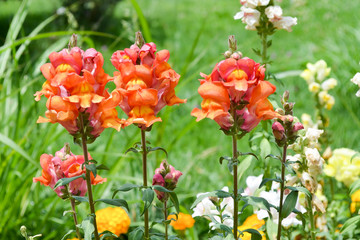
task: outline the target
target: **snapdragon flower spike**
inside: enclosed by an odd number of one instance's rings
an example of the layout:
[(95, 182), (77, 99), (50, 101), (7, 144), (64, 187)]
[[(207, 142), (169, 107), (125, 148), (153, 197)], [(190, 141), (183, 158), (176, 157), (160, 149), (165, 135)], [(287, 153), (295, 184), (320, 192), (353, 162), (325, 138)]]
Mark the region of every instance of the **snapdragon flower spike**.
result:
[[(166, 160), (165, 160), (161, 163), (160, 167), (155, 170), (155, 174), (153, 177), (153, 181), (152, 185), (159, 185), (171, 191), (175, 189), (179, 179), (182, 175), (182, 172), (179, 171), (175, 169), (172, 165), (168, 164)], [(158, 199), (163, 202), (167, 201), (168, 197), (167, 193), (155, 190)]]
[[(65, 186), (61, 186), (55, 189), (53, 188), (59, 179), (65, 178), (69, 178), (79, 176), (85, 173), (84, 160), (84, 155), (75, 155), (71, 152), (67, 153), (64, 146), (60, 151), (56, 152), (54, 156), (50, 154), (42, 154), (40, 158), (40, 162), (42, 169), (42, 176), (33, 178), (33, 182), (39, 182), (43, 185), (51, 187), (56, 192), (59, 197), (64, 198), (68, 197), (65, 191)], [(68, 187), (69, 191), (72, 195), (80, 196), (84, 196), (86, 194), (87, 190), (86, 180), (79, 178), (69, 183)], [(96, 175), (96, 178), (91, 172), (91, 184), (94, 185), (105, 182), (108, 179), (104, 178), (103, 179), (100, 175)], [(91, 159), (90, 153), (88, 158)]]
[(253, 60), (249, 58), (236, 59), (231, 57), (216, 64), (210, 75), (200, 74), (206, 79), (201, 79), (198, 91), (203, 100), (201, 104), (201, 109), (195, 108), (190, 115), (197, 117), (197, 121), (207, 118), (215, 120), (223, 130), (229, 130), (234, 124), (233, 118), (230, 113), (231, 104), (236, 110), (236, 115), (241, 119), (239, 128), (243, 131), (250, 132), (262, 120), (272, 119), (281, 116), (274, 111), (272, 105), (267, 98), (270, 95), (275, 92), (276, 88), (273, 84), (264, 80), (265, 74), (265, 68)]
[(116, 91), (109, 93), (105, 88), (107, 83), (113, 79), (103, 71), (103, 66), (104, 60), (101, 53), (91, 48), (84, 51), (77, 47), (73, 47), (70, 51), (65, 49), (59, 52), (54, 52), (49, 55), (50, 62), (41, 66), (41, 70), (46, 80), (41, 91), (37, 91), (35, 100), (39, 101), (42, 95), (48, 98), (47, 105), (47, 110), (44, 117), (39, 117), (38, 123), (46, 122), (59, 123), (67, 129), (70, 134), (76, 135), (79, 131), (78, 116), (83, 113), (88, 117), (87, 121), (91, 130), (88, 134), (94, 139), (106, 128), (111, 127), (119, 131), (124, 121), (118, 118), (115, 108), (122, 99), (121, 95)]
[(144, 129), (149, 127), (156, 122), (161, 121), (161, 117), (156, 117), (157, 113), (166, 105), (170, 106), (186, 102), (187, 101), (179, 98), (175, 95), (175, 88), (179, 81), (180, 75), (175, 72), (167, 62), (170, 56), (168, 49), (156, 52), (156, 45), (153, 43), (146, 43), (140, 48), (135, 44), (130, 47), (123, 50), (116, 51), (111, 58), (111, 62), (118, 71), (114, 72), (114, 82), (118, 91), (124, 96), (119, 105), (123, 111), (130, 117), (126, 120), (125, 125), (135, 124)]

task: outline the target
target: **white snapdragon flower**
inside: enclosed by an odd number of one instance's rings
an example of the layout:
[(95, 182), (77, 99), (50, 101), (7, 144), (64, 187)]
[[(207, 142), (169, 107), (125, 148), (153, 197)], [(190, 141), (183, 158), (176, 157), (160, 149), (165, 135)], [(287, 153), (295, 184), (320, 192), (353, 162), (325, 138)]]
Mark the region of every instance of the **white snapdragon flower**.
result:
[(315, 179), (311, 177), (309, 173), (305, 172), (304, 171), (301, 175), (300, 179), (303, 185), (307, 189), (312, 193), (315, 193), (317, 189), (317, 184), (316, 180), (313, 180)]
[(316, 148), (307, 148), (306, 146), (305, 151), (305, 155), (307, 160), (308, 170), (309, 168), (309, 173), (312, 177), (316, 178), (316, 176), (320, 174), (322, 171), (324, 161), (320, 154)]
[(328, 79), (321, 84), (321, 88), (326, 91), (327, 91), (334, 88), (336, 85), (337, 87), (337, 80), (333, 78), (330, 78)]
[(235, 20), (239, 19), (243, 20), (241, 21), (246, 24), (246, 26), (245, 28), (249, 30), (256, 30), (256, 26), (259, 26), (260, 14), (261, 13), (257, 10), (252, 8), (250, 8), (243, 6), (242, 8), (241, 6), (241, 11), (237, 13), (234, 17)]
[[(192, 217), (203, 216), (215, 214), (219, 211), (216, 210), (216, 207), (211, 201), (208, 197), (206, 198), (205, 198), (199, 203), (196, 206), (193, 210), (194, 212), (192, 215)], [(203, 193), (197, 194), (197, 198), (208, 193), (207, 191), (207, 193)]]
[(262, 174), (258, 176), (251, 176), (247, 177), (246, 181), (247, 187), (244, 191), (243, 196), (253, 196), (256, 190), (260, 188), (259, 187), (261, 183), (263, 178), (263, 174)]
[(282, 8), (279, 6), (270, 6), (265, 9), (265, 13), (267, 17), (270, 21), (271, 22), (275, 22), (281, 20), (282, 16)]
[(318, 143), (317, 142), (320, 137), (320, 136), (324, 131), (325, 130), (321, 130), (313, 128), (308, 128), (306, 134), (305, 133), (305, 138), (307, 138), (310, 142), (314, 143)]
[(283, 17), (280, 20), (273, 23), (275, 28), (279, 29), (283, 29), (289, 32), (293, 31), (292, 30), (291, 27), (297, 24), (297, 20), (296, 16), (295, 18), (287, 16)]
[(240, 0), (240, 3), (244, 6), (250, 8), (256, 8), (258, 6), (267, 6), (269, 4), (270, 0)]
[[(355, 76), (351, 79), (351, 83), (352, 82), (360, 87), (360, 74), (359, 72), (355, 74)], [(358, 90), (356, 94), (357, 97), (360, 97), (360, 90)]]

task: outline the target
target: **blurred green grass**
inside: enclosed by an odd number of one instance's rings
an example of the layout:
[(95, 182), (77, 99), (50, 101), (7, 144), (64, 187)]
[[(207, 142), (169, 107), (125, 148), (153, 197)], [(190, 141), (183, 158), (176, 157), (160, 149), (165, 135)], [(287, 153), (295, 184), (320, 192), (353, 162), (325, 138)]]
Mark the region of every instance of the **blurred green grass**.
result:
[[(218, 157), (231, 154), (230, 138), (223, 135), (215, 122), (204, 120), (198, 123), (190, 115), (191, 110), (202, 102), (197, 93), (199, 72), (210, 73), (215, 63), (222, 58), (221, 53), (227, 49), (227, 36), (234, 34), (238, 41), (239, 50), (245, 55), (260, 61), (251, 48), (260, 48), (260, 42), (255, 32), (245, 31), (243, 23), (232, 19), (240, 7), (239, 1), (191, 0), (174, 1), (160, 0), (137, 0), (148, 24), (151, 37), (159, 49), (168, 49), (171, 54), (169, 62), (182, 77), (177, 88), (177, 96), (188, 99), (187, 104), (164, 109), (160, 114), (164, 122), (155, 124), (148, 138), (152, 145), (165, 147), (169, 153), (169, 162), (184, 173), (177, 190), (182, 205), (188, 210), (197, 193), (221, 188), (226, 185), (231, 187), (231, 179), (226, 166), (218, 165)], [(26, 225), (32, 234), (43, 233), (43, 239), (55, 239), (72, 228), (72, 220), (68, 215), (62, 216), (63, 211), (70, 209), (70, 204), (61, 200), (49, 189), (32, 182), (32, 178), (41, 174), (39, 158), (42, 153), (54, 154), (66, 142), (72, 142), (71, 138), (60, 126), (48, 124), (36, 124), (36, 119), (45, 112), (45, 99), (37, 103), (33, 100), (33, 94), (40, 89), (44, 80), (38, 68), (47, 61), (48, 53), (58, 51), (66, 46), (69, 35), (56, 35), (42, 39), (30, 41), (3, 51), (0, 56), (0, 193), (3, 197), (0, 206), (0, 239), (21, 239), (19, 232), (20, 225)], [(341, 1), (317, 0), (283, 1), (284, 14), (298, 17), (298, 24), (291, 33), (279, 31), (272, 37), (273, 45), (269, 50), (273, 62), (270, 66), (270, 72), (277, 73), (304, 69), (306, 63), (324, 59), (332, 69), (331, 76), (339, 80), (339, 84), (334, 92), (336, 104), (329, 114), (333, 148), (345, 147), (360, 150), (359, 129), (360, 124), (358, 102), (355, 96), (357, 87), (348, 80), (360, 69), (359, 60), (360, 24), (358, 12), (360, 2), (347, 0)], [(1, 43), (5, 45), (29, 35), (58, 31), (93, 30), (82, 28), (81, 23), (84, 19), (73, 20), (70, 15), (54, 16), (61, 4), (49, 1), (36, 0), (32, 1), (12, 1), (0, 2)], [(110, 172), (103, 172), (102, 176), (108, 178), (108, 182), (95, 188), (96, 198), (110, 197), (112, 189), (127, 182), (141, 183), (141, 162), (139, 156), (124, 153), (133, 143), (140, 140), (139, 131), (133, 125), (118, 132), (108, 129), (88, 148), (93, 157), (111, 168)], [(134, 32), (142, 27), (131, 1), (122, 1), (112, 6), (112, 12), (106, 20), (108, 27), (94, 30), (115, 35), (117, 39), (91, 35), (79, 35), (81, 48), (93, 47), (102, 51), (105, 59), (109, 59), (114, 50), (127, 48), (134, 39)], [(279, 93), (272, 98), (278, 102), (282, 92), (287, 88), (291, 93), (291, 101), (296, 101), (295, 114), (300, 117), (303, 112), (313, 114), (314, 103), (304, 80), (296, 75), (281, 79), (283, 86), (277, 83)], [(137, 192), (117, 195), (131, 202), (131, 216), (140, 215), (134, 204), (138, 203), (139, 196)], [(149, 176), (165, 156), (161, 152), (149, 155)], [(254, 160), (243, 170), (245, 175), (260, 174), (262, 165)], [(240, 151), (249, 151), (248, 141), (245, 137), (239, 144)], [(109, 61), (105, 61), (105, 69), (109, 74), (115, 70)], [(81, 147), (71, 144), (73, 153), (81, 154)], [(199, 221), (201, 226), (207, 226), (206, 222)], [(196, 231), (201, 233), (204, 228), (198, 227)], [(52, 14), (54, 19), (45, 22)], [(97, 205), (98, 210), (105, 205)], [(78, 208), (86, 209), (84, 204)]]

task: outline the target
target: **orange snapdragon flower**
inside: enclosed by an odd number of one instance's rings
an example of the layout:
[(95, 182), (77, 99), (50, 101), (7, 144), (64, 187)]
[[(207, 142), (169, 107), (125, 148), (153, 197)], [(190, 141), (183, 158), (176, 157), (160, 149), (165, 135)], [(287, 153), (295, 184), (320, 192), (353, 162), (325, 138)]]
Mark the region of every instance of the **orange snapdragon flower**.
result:
[(160, 117), (155, 116), (166, 105), (171, 106), (175, 104), (185, 103), (187, 101), (176, 97), (174, 89), (178, 83), (180, 77), (170, 66), (167, 62), (170, 56), (167, 50), (156, 52), (156, 45), (153, 43), (147, 43), (140, 48), (135, 44), (124, 50), (118, 51), (113, 54), (111, 60), (112, 63), (118, 71), (114, 72), (114, 82), (118, 91), (124, 96), (119, 105), (122, 109), (129, 117), (126, 121), (125, 125), (136, 124), (143, 128), (147, 128), (156, 122), (161, 121)]
[(79, 131), (78, 116), (83, 113), (88, 117), (87, 122), (92, 131), (89, 133), (91, 138), (96, 138), (105, 128), (112, 127), (119, 131), (124, 121), (117, 118), (116, 106), (121, 102), (122, 98), (119, 92), (115, 90), (111, 95), (105, 88), (106, 84), (114, 79), (106, 74), (103, 69), (104, 60), (101, 54), (94, 49), (89, 49), (84, 51), (77, 47), (73, 47), (69, 52), (66, 48), (59, 52), (54, 52), (49, 55), (50, 62), (43, 65), (41, 69), (46, 81), (43, 85), (42, 90), (35, 94), (35, 100), (39, 101), (42, 95), (48, 98), (47, 105), (47, 110), (44, 117), (39, 117), (38, 122), (40, 123), (44, 122), (59, 123), (65, 127), (70, 133), (74, 135)]
[[(33, 182), (39, 182), (44, 185), (52, 188), (56, 192), (59, 197), (64, 197), (64, 192), (65, 186), (61, 186), (55, 189), (54, 187), (58, 180), (64, 178), (69, 178), (79, 176), (85, 173), (85, 169), (83, 165), (85, 161), (83, 155), (75, 155), (71, 153), (65, 153), (65, 147), (59, 151), (55, 153), (55, 156), (47, 154), (42, 154), (40, 158), (40, 162), (42, 169), (42, 175), (38, 177), (33, 178)], [(69, 192), (73, 195), (84, 196), (87, 191), (87, 187), (86, 182), (83, 178), (78, 178), (68, 184)], [(107, 180), (97, 174), (95, 178), (91, 171), (91, 184), (94, 185), (105, 182)], [(92, 159), (90, 155), (89, 153), (89, 159)]]
[[(247, 132), (251, 131), (260, 121), (280, 117), (280, 115), (274, 111), (273, 107), (267, 97), (276, 91), (276, 87), (270, 83), (264, 80), (265, 74), (265, 68), (251, 59), (247, 58), (237, 59), (229, 58), (218, 63), (214, 68), (210, 75), (201, 74), (205, 79), (200, 80), (201, 84), (198, 91), (203, 100), (201, 105), (201, 109), (195, 108), (190, 115), (197, 117), (197, 122), (206, 117), (215, 120), (223, 130), (228, 130), (234, 125), (234, 113), (239, 123), (242, 131)], [(232, 114), (231, 109), (237, 109)]]

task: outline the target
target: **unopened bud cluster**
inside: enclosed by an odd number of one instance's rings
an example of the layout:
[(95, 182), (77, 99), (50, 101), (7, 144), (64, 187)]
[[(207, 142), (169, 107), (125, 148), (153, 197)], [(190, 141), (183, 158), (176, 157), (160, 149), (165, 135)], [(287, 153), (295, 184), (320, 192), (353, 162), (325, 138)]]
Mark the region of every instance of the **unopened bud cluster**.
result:
[(294, 103), (290, 102), (288, 102), (289, 96), (289, 92), (285, 91), (281, 100), (281, 101), (283, 105), (283, 109), (279, 109), (275, 110), (281, 115), (285, 117), (281, 118), (279, 118), (273, 123), (272, 128), (276, 143), (280, 146), (284, 146), (286, 144), (288, 145), (294, 143), (297, 137), (297, 132), (305, 127), (299, 122), (294, 122), (293, 111)]
[(243, 55), (240, 51), (236, 51), (237, 49), (237, 42), (234, 35), (230, 35), (228, 40), (228, 44), (229, 50), (228, 50), (224, 53), (224, 57), (227, 58), (232, 58), (236, 60), (242, 59)]
[[(172, 165), (168, 164), (166, 160), (165, 160), (161, 163), (160, 167), (155, 170), (155, 174), (153, 177), (153, 181), (152, 185), (159, 185), (171, 191), (175, 189), (178, 182), (178, 180), (182, 174), (183, 173), (175, 169)], [(166, 202), (168, 198), (168, 194), (167, 193), (155, 190), (158, 199), (163, 202)]]

